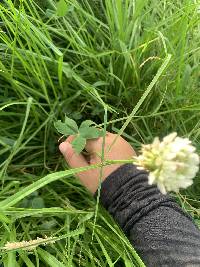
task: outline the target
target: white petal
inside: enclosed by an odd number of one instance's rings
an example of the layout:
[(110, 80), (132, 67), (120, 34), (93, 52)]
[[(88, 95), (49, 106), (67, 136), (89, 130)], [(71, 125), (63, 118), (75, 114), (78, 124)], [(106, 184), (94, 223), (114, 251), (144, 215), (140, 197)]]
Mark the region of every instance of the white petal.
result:
[(156, 179), (156, 178), (153, 172), (150, 172), (148, 178), (148, 184), (151, 185), (153, 184)]
[(165, 184), (159, 183), (158, 182), (157, 186), (161, 192), (162, 194), (166, 194), (167, 192), (164, 185)]
[(193, 153), (189, 155), (189, 161), (191, 161), (194, 165), (198, 165), (200, 163), (200, 159), (198, 155), (195, 153)]
[(167, 136), (163, 138), (163, 142), (166, 143), (166, 144), (171, 142), (176, 138), (177, 134), (175, 131), (174, 133), (172, 133)]

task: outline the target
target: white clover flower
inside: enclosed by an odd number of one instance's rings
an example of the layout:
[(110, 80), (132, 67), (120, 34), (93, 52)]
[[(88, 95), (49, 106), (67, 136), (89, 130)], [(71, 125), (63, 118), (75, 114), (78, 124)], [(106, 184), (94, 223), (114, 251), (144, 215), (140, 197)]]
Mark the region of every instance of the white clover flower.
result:
[(180, 188), (186, 188), (192, 184), (195, 176), (199, 169), (199, 165), (200, 161), (199, 156), (195, 153), (196, 151), (195, 147), (191, 145), (191, 141), (187, 138), (181, 138), (177, 136), (177, 133), (172, 133), (164, 138), (162, 142), (157, 138), (155, 138), (152, 144), (142, 146), (142, 154), (136, 158), (136, 163), (139, 169), (146, 169), (149, 173), (149, 185), (156, 184), (162, 193), (165, 194), (170, 191), (178, 192)]

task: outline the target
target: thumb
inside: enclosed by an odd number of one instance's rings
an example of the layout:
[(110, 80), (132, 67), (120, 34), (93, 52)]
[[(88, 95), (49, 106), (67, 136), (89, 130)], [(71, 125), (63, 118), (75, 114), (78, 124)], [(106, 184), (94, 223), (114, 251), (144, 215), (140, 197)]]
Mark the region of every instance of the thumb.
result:
[[(59, 148), (69, 166), (72, 168), (86, 167), (90, 165), (88, 163), (82, 154), (76, 154), (76, 153), (71, 144), (67, 141), (65, 141), (59, 145)], [(80, 172), (76, 175), (80, 180), (82, 183), (90, 192), (94, 194), (98, 187), (98, 171), (97, 169), (95, 170), (89, 170), (81, 172)]]
[(77, 154), (70, 143), (68, 141), (64, 141), (66, 142), (62, 142), (59, 146), (59, 149), (60, 151), (63, 155), (66, 161), (71, 168), (76, 168), (88, 166), (88, 163), (82, 154)]

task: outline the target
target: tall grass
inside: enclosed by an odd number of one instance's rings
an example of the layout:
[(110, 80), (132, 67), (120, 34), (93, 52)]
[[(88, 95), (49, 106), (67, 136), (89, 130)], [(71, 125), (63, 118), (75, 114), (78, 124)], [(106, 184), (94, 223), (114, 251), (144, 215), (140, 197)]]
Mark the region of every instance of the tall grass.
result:
[[(94, 226), (95, 201), (78, 182), (73, 176), (73, 172), (65, 171), (61, 174), (67, 167), (58, 151), (58, 136), (52, 124), (57, 118), (62, 119), (66, 114), (79, 122), (84, 119), (91, 119), (104, 126), (104, 109), (108, 110), (107, 129), (123, 136), (138, 150), (142, 143), (150, 142), (154, 136), (161, 136), (176, 130), (181, 136), (189, 136), (200, 151), (200, 125), (199, 121), (200, 105), (199, 78), (199, 14), (197, 2), (180, 0), (170, 2), (165, 0), (94, 0), (66, 0), (65, 8), (59, 12), (56, 0), (37, 1), (31, 0), (18, 1), (4, 0), (0, 5), (0, 157), (0, 177), (1, 181), (0, 202), (0, 247), (8, 241), (28, 240), (46, 236), (57, 238), (57, 243), (38, 247), (33, 252), (19, 251), (1, 252), (1, 261), (8, 267), (25, 266), (144, 266), (139, 257), (117, 225), (102, 207), (98, 208), (97, 220)], [(200, 212), (199, 207), (200, 185), (198, 176), (195, 185), (189, 189), (176, 196), (180, 204), (200, 225)]]

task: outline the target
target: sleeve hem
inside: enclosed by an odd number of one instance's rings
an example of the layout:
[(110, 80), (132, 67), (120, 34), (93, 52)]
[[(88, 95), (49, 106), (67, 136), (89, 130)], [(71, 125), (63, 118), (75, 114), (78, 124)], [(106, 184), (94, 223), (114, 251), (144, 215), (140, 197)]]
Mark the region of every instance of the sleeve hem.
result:
[[(147, 174), (147, 172), (145, 171), (138, 170), (136, 165), (130, 164), (125, 164), (121, 166), (107, 177), (104, 181), (101, 186), (101, 190), (100, 197), (102, 204), (106, 207), (109, 205), (110, 201), (115, 193), (116, 192), (131, 179), (133, 179), (139, 174)], [(96, 199), (97, 196), (98, 190), (94, 195)]]

